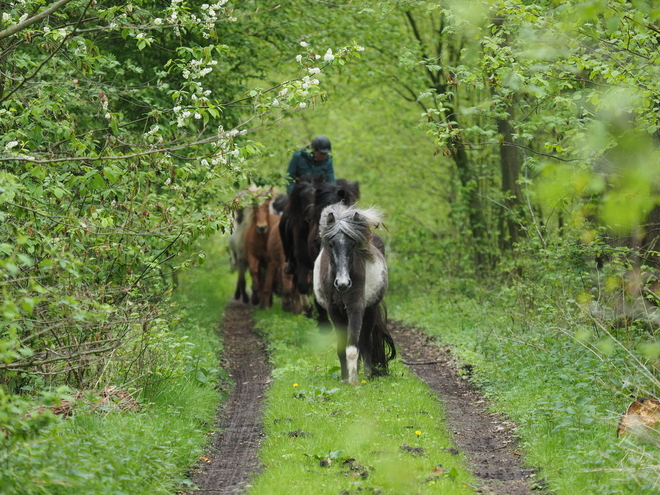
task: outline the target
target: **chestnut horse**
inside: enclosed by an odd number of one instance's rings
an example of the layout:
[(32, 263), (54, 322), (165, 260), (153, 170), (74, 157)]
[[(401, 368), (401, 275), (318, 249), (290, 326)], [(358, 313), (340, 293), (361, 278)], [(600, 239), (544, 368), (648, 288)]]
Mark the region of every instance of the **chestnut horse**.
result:
[(270, 213), (269, 208), (275, 190), (271, 188), (267, 190), (260, 189), (254, 197), (255, 204), (248, 206), (252, 211), (252, 218), (246, 228), (244, 236), (244, 251), (252, 281), (251, 303), (255, 305), (259, 304), (262, 309), (270, 308), (272, 296), (272, 287), (266, 287), (266, 276), (270, 257), (268, 253), (268, 241), (269, 235), (279, 217)]
[(270, 291), (274, 292), (281, 297), (282, 309), (297, 314), (301, 313), (302, 307), (300, 296), (294, 281), (294, 276), (285, 272), (285, 256), (279, 229), (279, 224), (281, 220), (281, 216), (275, 215), (269, 228), (269, 233), (267, 246), (269, 259), (267, 266), (267, 271), (265, 281), (265, 297), (272, 298)]

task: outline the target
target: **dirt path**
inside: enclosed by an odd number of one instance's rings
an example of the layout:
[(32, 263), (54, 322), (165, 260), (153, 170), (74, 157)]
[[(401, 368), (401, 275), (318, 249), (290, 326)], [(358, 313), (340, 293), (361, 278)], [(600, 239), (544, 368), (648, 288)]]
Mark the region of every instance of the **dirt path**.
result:
[[(461, 379), (449, 348), (439, 346), (419, 330), (391, 322), (390, 328), (397, 347), (405, 363), (438, 394), (439, 401), (446, 412), (449, 430), (453, 433), (453, 441), (457, 448), (464, 453), (474, 474), (480, 479), (479, 493), (490, 495), (530, 495), (533, 486), (539, 484), (532, 470), (524, 467), (521, 463), (510, 423), (486, 410), (486, 402), (468, 380)], [(259, 469), (257, 453), (262, 435), (261, 422), (261, 402), (271, 374), (263, 344), (252, 330), (251, 309), (246, 305), (232, 301), (227, 309), (221, 330), (224, 340), (226, 364), (229, 368), (235, 384), (225, 407), (220, 413), (220, 433), (215, 437), (205, 463), (193, 475), (193, 481), (200, 489), (190, 494), (240, 494)]]
[(250, 478), (260, 470), (257, 453), (263, 433), (262, 428), (262, 400), (269, 381), (271, 368), (266, 355), (264, 344), (254, 332), (250, 306), (232, 300), (227, 308), (221, 330), (224, 346), (224, 364), (230, 372), (234, 385), (225, 406), (219, 413), (219, 432), (214, 438), (211, 446), (199, 470), (193, 473), (192, 480), (200, 488), (190, 494), (218, 495), (242, 493)]
[(449, 429), (453, 434), (453, 443), (465, 454), (473, 473), (483, 483), (482, 492), (487, 494), (520, 495), (530, 494), (532, 487), (539, 489), (543, 483), (536, 478), (535, 471), (522, 465), (512, 431), (513, 425), (500, 416), (487, 412), (487, 403), (479, 392), (469, 381), (460, 377), (458, 367), (448, 346), (441, 347), (420, 330), (403, 326), (395, 322), (390, 322), (389, 327), (395, 342), (402, 355), (405, 364), (437, 394), (440, 402), (445, 411)]

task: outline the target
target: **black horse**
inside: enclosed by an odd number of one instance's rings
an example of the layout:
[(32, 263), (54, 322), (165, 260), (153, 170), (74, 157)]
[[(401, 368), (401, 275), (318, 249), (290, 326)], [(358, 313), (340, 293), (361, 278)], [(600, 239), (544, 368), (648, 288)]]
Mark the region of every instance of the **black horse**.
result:
[(325, 180), (323, 176), (304, 175), (296, 180), (282, 215), (279, 228), (287, 265), (285, 269), (285, 273), (294, 275), (294, 280), (301, 296), (306, 314), (311, 315), (311, 305), (309, 301), (311, 272), (313, 268), (314, 259), (310, 255), (307, 243), (310, 223), (314, 210), (314, 204), (316, 187)]

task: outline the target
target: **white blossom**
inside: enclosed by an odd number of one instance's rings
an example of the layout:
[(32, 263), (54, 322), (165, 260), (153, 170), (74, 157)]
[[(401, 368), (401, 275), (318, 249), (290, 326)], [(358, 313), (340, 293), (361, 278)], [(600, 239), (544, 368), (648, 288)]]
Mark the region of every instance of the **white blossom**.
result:
[(305, 102), (300, 102), (299, 105), (300, 108), (305, 108), (307, 107), (307, 103)]
[(108, 112), (109, 113), (106, 113), (104, 117), (106, 118), (104, 119), (110, 120), (112, 119), (112, 115)]
[(288, 88), (284, 87), (279, 93), (280, 98), (281, 97), (284, 97), (288, 92)]
[(356, 45), (355, 47), (356, 51), (357, 51), (361, 52), (365, 50), (366, 49), (362, 46)]
[(4, 21), (8, 21), (11, 20), (11, 15), (9, 13), (5, 12), (2, 14), (2, 18)]
[(202, 118), (202, 115), (197, 112), (194, 114), (194, 118), (199, 120), (200, 119)]
[(155, 25), (159, 25), (162, 24), (163, 20), (161, 18), (157, 18), (153, 20)]
[(331, 49), (328, 49), (326, 53), (323, 58), (324, 58), (325, 61), (330, 61), (334, 60), (335, 56), (333, 54)]
[(319, 68), (310, 68), (308, 71), (310, 75), (318, 74), (321, 73), (321, 69)]
[(300, 46), (304, 48), (308, 47), (310, 45), (307, 42), (303, 41), (301, 43), (300, 41)]
[(302, 55), (298, 54), (300, 55), (297, 55), (295, 59), (296, 59), (297, 62), (301, 62), (302, 60)]
[(5, 149), (8, 150), (10, 150), (15, 147), (19, 144), (18, 141), (10, 141), (5, 145)]

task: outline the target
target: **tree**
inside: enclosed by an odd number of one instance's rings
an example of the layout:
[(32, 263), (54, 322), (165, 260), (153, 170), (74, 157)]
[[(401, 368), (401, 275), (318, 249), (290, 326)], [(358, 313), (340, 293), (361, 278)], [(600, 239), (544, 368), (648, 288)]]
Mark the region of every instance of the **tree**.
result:
[[(0, 370), (9, 386), (16, 389), (31, 376), (40, 375), (82, 387), (101, 376), (111, 356), (148, 353), (150, 338), (170, 325), (162, 302), (171, 288), (168, 274), (178, 267), (203, 261), (203, 253), (190, 252), (195, 239), (230, 227), (235, 188), (253, 179), (255, 173), (246, 160), (260, 151), (248, 134), (324, 97), (317, 74), (359, 52), (361, 47), (334, 48), (333, 56), (318, 58), (313, 46), (305, 43), (297, 65), (291, 56), (294, 76), (260, 89), (254, 79), (265, 74), (273, 50), (270, 28), (258, 43), (257, 26), (277, 10), (275, 3), (262, 13), (250, 3), (232, 10), (225, 0), (213, 4), (173, 2), (169, 4), (145, 1), (111, 4), (72, 0), (42, 6), (41, 2), (4, 3), (2, 8), (0, 96), (0, 164), (0, 264), (3, 318), (0, 322)], [(135, 360), (117, 360), (124, 374), (134, 368)], [(284, 37), (276, 43), (289, 43), (292, 37)], [(132, 370), (139, 376), (146, 376), (145, 370)]]

